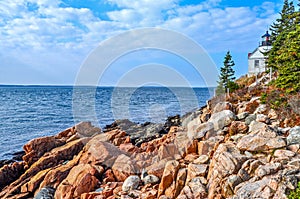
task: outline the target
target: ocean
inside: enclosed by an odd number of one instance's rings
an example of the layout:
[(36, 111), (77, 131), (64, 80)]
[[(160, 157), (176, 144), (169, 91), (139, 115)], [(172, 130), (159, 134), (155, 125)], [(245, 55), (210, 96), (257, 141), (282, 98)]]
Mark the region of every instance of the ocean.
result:
[(37, 137), (53, 135), (75, 124), (80, 121), (91, 121), (102, 128), (106, 125), (110, 124), (117, 119), (129, 119), (132, 121), (140, 123), (148, 122), (164, 122), (168, 116), (181, 115), (196, 109), (204, 105), (211, 96), (213, 89), (203, 88), (176, 88), (154, 87), (126, 88), (100, 87), (80, 87), (75, 89), (71, 86), (0, 86), (0, 159), (10, 159), (14, 153), (22, 150), (22, 146), (30, 140)]

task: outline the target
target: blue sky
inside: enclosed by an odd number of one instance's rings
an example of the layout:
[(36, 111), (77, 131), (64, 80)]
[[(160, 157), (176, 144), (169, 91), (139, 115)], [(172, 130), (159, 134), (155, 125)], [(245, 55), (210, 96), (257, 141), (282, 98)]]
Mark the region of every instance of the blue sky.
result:
[[(282, 5), (283, 0), (268, 1), (248, 0), (143, 0), (136, 1), (130, 0), (0, 0), (0, 84), (62, 84), (73, 85), (81, 65), (90, 53), (94, 49), (103, 41), (124, 32), (138, 28), (155, 27), (176, 31), (185, 35), (195, 41), (202, 46), (213, 60), (219, 69), (222, 64), (227, 49), (231, 51), (236, 64), (235, 68), (237, 77), (247, 73), (247, 53), (253, 51), (260, 40), (260, 37), (277, 17)], [(153, 62), (166, 65), (183, 74), (192, 86), (204, 86), (197, 78), (193, 69), (183, 66), (187, 64), (172, 55), (147, 50), (124, 56), (115, 62), (100, 81), (100, 85), (115, 85), (124, 73), (140, 64), (148, 64)]]

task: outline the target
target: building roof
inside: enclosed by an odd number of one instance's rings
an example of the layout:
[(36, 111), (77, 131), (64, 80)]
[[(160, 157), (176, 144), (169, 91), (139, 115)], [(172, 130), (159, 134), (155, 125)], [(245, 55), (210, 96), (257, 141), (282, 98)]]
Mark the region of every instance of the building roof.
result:
[(262, 38), (266, 37), (270, 37), (271, 36), (268, 32), (267, 30), (266, 32), (262, 37)]
[(256, 48), (252, 53), (248, 55), (248, 59), (264, 58), (266, 57), (264, 56), (266, 55), (262, 54), (270, 50), (270, 48), (267, 48), (263, 46), (259, 46), (261, 47)]

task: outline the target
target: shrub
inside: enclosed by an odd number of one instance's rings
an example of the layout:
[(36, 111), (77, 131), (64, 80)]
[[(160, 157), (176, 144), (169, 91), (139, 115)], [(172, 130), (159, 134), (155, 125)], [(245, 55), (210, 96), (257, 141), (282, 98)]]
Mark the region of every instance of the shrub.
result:
[(298, 184), (297, 188), (289, 193), (288, 198), (289, 199), (299, 199), (300, 197), (300, 182), (298, 182)]

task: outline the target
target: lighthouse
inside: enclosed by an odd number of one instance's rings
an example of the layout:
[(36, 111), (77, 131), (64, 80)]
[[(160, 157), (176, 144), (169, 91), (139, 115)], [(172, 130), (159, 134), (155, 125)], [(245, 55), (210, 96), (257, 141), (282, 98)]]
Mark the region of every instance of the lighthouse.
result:
[(248, 75), (251, 76), (256, 75), (258, 74), (266, 71), (266, 58), (267, 58), (265, 54), (267, 52), (272, 48), (270, 40), (270, 35), (267, 30), (266, 33), (261, 37), (262, 39), (259, 43), (258, 47), (251, 53), (248, 53)]

